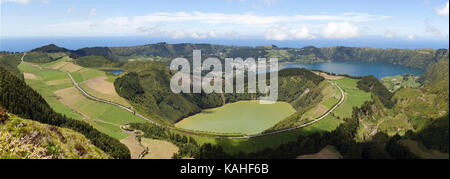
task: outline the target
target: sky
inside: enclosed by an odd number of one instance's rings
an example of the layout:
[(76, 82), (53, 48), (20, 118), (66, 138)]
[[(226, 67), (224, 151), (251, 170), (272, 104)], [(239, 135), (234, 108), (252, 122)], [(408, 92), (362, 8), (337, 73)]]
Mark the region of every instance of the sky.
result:
[(254, 39), (278, 41), (334, 40), (348, 40), (360, 38), (413, 41), (419, 39), (449, 41), (449, 0), (313, 0), (188, 0), (36, 0), (0, 0), (1, 18), (0, 38), (17, 37), (85, 37), (112, 36), (145, 36), (151, 38), (174, 39)]

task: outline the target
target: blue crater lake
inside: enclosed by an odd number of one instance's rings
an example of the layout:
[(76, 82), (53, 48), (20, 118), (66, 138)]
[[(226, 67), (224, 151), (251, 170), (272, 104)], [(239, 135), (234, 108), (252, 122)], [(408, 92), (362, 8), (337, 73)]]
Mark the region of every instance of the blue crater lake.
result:
[(120, 70), (116, 69), (112, 70), (113, 69), (109, 70), (104, 70), (102, 71), (109, 72), (110, 72), (117, 76), (117, 75), (121, 75), (119, 74), (126, 72), (124, 70)]
[(318, 70), (338, 74), (346, 74), (352, 76), (365, 76), (372, 75), (379, 79), (390, 76), (396, 76), (404, 74), (410, 74), (416, 76), (421, 76), (425, 71), (421, 69), (412, 68), (404, 66), (387, 63), (373, 62), (364, 62), (348, 61), (342, 62), (336, 61), (332, 62), (309, 64), (287, 64), (282, 66), (281, 69), (292, 68), (305, 68), (311, 70)]

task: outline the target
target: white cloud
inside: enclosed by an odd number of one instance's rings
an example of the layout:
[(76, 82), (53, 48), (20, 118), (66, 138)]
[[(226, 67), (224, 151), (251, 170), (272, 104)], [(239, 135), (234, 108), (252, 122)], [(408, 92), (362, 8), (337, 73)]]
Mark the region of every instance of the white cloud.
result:
[(94, 8), (90, 9), (90, 10), (88, 14), (91, 18), (92, 17), (96, 15), (97, 14), (97, 10)]
[(130, 24), (141, 23), (173, 22), (183, 22), (194, 21), (199, 23), (212, 24), (229, 24), (252, 25), (268, 25), (278, 23), (292, 23), (306, 21), (336, 21), (359, 22), (382, 20), (391, 17), (387, 16), (374, 15), (361, 13), (344, 13), (337, 15), (298, 15), (286, 16), (282, 15), (278, 16), (269, 16), (257, 15), (249, 13), (243, 14), (234, 14), (212, 13), (208, 13), (194, 12), (190, 13), (182, 12), (178, 12), (174, 13), (155, 13), (143, 16), (121, 17), (114, 17), (104, 20), (108, 22), (125, 21)]
[(408, 35), (407, 38), (409, 40), (415, 40), (415, 37), (412, 35)]
[(265, 39), (268, 40), (284, 41), (285, 40), (304, 39), (313, 39), (316, 37), (309, 33), (309, 30), (305, 27), (298, 28), (292, 29), (287, 28), (289, 27), (283, 26), (275, 26), (268, 28), (265, 33)]
[(391, 30), (386, 30), (385, 34), (384, 35), (385, 38), (394, 38), (398, 35), (397, 34), (396, 32), (389, 31)]
[[(8, 3), (6, 2), (12, 3), (16, 3), (21, 4), (23, 5), (28, 4), (33, 1), (31, 0), (0, 0), (0, 3)], [(45, 4), (50, 2), (50, 0), (39, 0), (39, 2), (44, 3), (45, 3)]]
[(446, 5), (440, 8), (436, 9), (436, 13), (439, 15), (444, 16), (449, 16), (449, 2), (447, 2)]
[(0, 2), (2, 3), (7, 2), (16, 3), (23, 4), (27, 4), (31, 2), (31, 0), (1, 0)]
[(274, 40), (281, 41), (288, 40), (292, 40), (292, 39), (289, 34), (288, 31), (287, 27), (283, 26), (278, 26), (274, 27), (270, 27), (265, 33), (265, 39), (268, 40)]
[(357, 37), (361, 34), (360, 33), (359, 27), (353, 24), (351, 24), (348, 22), (339, 23), (335, 22), (329, 22), (322, 30), (322, 35), (324, 38), (335, 39), (344, 39), (348, 38)]
[(302, 28), (292, 29), (290, 32), (290, 33), (293, 37), (295, 39), (315, 39), (316, 37), (314, 35), (310, 34), (309, 29), (305, 27), (300, 27)]
[(206, 35), (202, 33), (196, 32), (192, 32), (194, 33), (191, 33), (190, 37), (194, 39), (203, 39), (207, 38), (207, 35)]
[(185, 31), (181, 29), (177, 29), (179, 30), (176, 30), (170, 33), (170, 37), (174, 39), (186, 38), (188, 35), (189, 34)]
[(217, 38), (218, 37), (215, 31), (212, 30), (208, 32), (209, 37), (213, 38)]

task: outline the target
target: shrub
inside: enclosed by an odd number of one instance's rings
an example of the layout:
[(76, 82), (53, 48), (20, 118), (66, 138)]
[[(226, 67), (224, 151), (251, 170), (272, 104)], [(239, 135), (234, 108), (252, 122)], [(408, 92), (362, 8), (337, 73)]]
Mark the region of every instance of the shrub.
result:
[(0, 123), (2, 123), (9, 119), (9, 115), (7, 114), (7, 110), (1, 107), (0, 108)]

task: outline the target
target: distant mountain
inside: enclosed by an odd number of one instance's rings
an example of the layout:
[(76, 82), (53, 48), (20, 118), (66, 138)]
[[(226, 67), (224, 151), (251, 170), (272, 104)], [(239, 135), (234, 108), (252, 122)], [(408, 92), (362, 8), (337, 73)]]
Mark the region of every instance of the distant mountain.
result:
[(447, 49), (433, 50), (435, 49), (382, 49), (363, 47), (364, 48), (354, 47), (344, 47), (340, 46), (328, 48), (318, 48), (310, 46), (299, 49), (295, 48), (279, 48), (275, 46), (244, 47), (204, 44), (189, 44), (191, 43), (175, 44), (159, 43), (140, 46), (126, 47), (97, 47), (81, 49), (71, 52), (79, 56), (102, 56), (117, 61), (123, 61), (141, 59), (153, 59), (168, 63), (171, 59), (179, 57), (186, 57), (188, 60), (192, 58), (192, 50), (196, 49), (201, 50), (204, 58), (211, 57), (218, 57), (219, 59), (240, 57), (245, 58), (253, 57), (254, 58), (278, 58), (280, 62), (312, 63), (332, 61), (355, 61), (382, 62), (401, 65), (415, 68), (426, 69), (433, 64), (444, 58), (448, 58), (449, 53)]
[(49, 44), (51, 45), (48, 45), (41, 47), (31, 50), (31, 52), (38, 52), (53, 53), (64, 52), (68, 52), (69, 50), (65, 48), (59, 47), (53, 44)]

